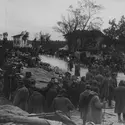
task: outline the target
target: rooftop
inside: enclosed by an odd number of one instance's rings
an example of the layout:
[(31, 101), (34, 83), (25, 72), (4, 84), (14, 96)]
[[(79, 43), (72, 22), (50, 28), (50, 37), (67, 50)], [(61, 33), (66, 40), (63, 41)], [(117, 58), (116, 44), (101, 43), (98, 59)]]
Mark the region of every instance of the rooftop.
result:
[(22, 36), (22, 34), (18, 34), (13, 36), (11, 37), (18, 37)]

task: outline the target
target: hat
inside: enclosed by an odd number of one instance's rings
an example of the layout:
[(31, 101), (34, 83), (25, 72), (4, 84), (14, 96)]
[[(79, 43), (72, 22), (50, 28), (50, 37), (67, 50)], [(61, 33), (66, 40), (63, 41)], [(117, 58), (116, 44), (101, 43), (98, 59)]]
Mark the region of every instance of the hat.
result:
[(30, 81), (31, 85), (35, 85), (36, 81), (32, 78), (31, 80), (30, 78)]
[(99, 84), (98, 83), (96, 80), (92, 80), (92, 84), (95, 85)]
[(90, 85), (86, 85), (85, 88), (85, 89), (89, 89), (90, 91), (91, 87)]
[(65, 89), (62, 89), (60, 90), (58, 95), (61, 96), (65, 95), (66, 91)]

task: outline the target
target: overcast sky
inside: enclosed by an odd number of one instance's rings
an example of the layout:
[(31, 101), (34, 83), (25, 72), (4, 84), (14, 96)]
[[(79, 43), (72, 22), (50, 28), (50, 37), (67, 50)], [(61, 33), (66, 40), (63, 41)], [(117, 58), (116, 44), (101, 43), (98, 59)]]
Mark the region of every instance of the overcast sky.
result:
[[(62, 38), (61, 34), (56, 33), (52, 28), (52, 27), (56, 25), (56, 22), (60, 20), (62, 14), (65, 15), (70, 4), (71, 5), (75, 5), (77, 4), (77, 0), (0, 0), (0, 17), (1, 15), (0, 22), (0, 33), (7, 31), (9, 34), (9, 36), (17, 34), (24, 30), (25, 30), (29, 31), (32, 37), (34, 37), (34, 34), (42, 30), (42, 31), (47, 32), (51, 34), (51, 39), (56, 40), (60, 39)], [(115, 19), (119, 20), (122, 15), (125, 15), (125, 0), (95, 0), (97, 4), (102, 4), (105, 8), (100, 14), (101, 18), (102, 17), (104, 22), (103, 27), (104, 28), (108, 26), (108, 23), (109, 19), (117, 18)]]

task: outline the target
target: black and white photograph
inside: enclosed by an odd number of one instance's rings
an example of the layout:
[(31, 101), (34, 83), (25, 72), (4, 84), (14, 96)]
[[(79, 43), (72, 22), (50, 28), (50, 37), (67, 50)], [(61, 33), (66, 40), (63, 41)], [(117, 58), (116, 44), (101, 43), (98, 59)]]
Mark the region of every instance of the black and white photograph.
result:
[(125, 47), (125, 0), (0, 0), (0, 81), (0, 125), (125, 125)]

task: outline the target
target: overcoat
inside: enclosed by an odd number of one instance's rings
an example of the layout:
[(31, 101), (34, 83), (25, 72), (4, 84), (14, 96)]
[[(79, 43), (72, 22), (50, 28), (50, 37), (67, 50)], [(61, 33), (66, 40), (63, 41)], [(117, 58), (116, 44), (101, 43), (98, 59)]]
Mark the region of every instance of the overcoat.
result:
[(70, 116), (70, 110), (73, 110), (74, 106), (73, 105), (69, 99), (60, 95), (56, 97), (53, 101), (52, 106), (54, 110), (54, 111), (59, 110), (66, 114), (69, 118)]
[(102, 113), (103, 103), (101, 103), (99, 97), (95, 95), (96, 96), (93, 96), (89, 104), (88, 108), (88, 112), (86, 120), (86, 122), (92, 122), (96, 124), (101, 124), (102, 120)]
[(80, 66), (81, 65), (77, 64), (75, 66), (75, 76), (80, 76)]
[(13, 103), (16, 107), (17, 106), (23, 110), (25, 110), (26, 112), (27, 108), (27, 101), (29, 96), (29, 92), (27, 88), (24, 86), (20, 88), (19, 88), (16, 93), (14, 99)]
[(106, 77), (105, 77), (102, 82), (102, 84), (100, 90), (100, 95), (103, 100), (105, 98), (107, 101), (109, 94), (109, 90), (110, 78)]
[(118, 86), (120, 87), (115, 88), (114, 92), (115, 106), (115, 113), (125, 113), (125, 87), (123, 86)]
[(46, 95), (46, 101), (48, 109), (52, 110), (51, 109), (51, 107), (53, 100), (57, 95), (57, 90), (54, 88), (50, 88)]
[(28, 101), (28, 109), (29, 113), (42, 113), (44, 108), (45, 98), (42, 94), (36, 91), (33, 91), (33, 92), (29, 98)]

